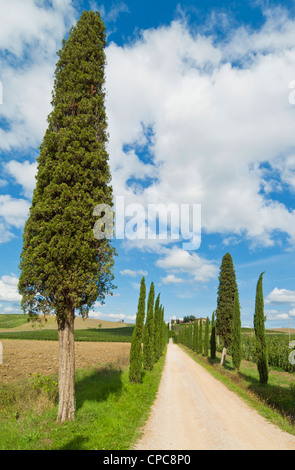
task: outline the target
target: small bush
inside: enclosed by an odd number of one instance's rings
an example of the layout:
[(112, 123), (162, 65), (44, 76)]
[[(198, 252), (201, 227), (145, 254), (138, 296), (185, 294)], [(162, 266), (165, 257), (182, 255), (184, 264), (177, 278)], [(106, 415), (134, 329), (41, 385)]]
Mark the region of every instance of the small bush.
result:
[(56, 379), (56, 378), (39, 373), (40, 374), (32, 374), (31, 376), (33, 380), (32, 388), (35, 390), (39, 391), (40, 393), (44, 392), (48, 396), (50, 400), (56, 401), (58, 396), (58, 383)]

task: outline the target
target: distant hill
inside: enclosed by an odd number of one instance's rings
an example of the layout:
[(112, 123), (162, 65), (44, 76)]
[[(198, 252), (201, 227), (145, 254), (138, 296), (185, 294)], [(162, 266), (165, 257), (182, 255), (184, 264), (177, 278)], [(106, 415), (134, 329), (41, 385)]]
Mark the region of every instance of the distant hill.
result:
[(295, 328), (273, 328), (270, 330), (274, 332), (289, 333), (289, 330), (291, 335), (295, 334)]
[[(11, 331), (29, 331), (43, 329), (57, 329), (56, 317), (54, 315), (50, 315), (46, 316), (46, 322), (42, 319), (42, 323), (36, 322), (28, 322), (28, 315), (22, 314), (0, 314), (0, 332)], [(84, 320), (80, 317), (77, 316), (75, 320), (75, 329), (80, 329), (99, 328), (103, 329), (108, 328), (116, 328), (125, 327), (128, 325), (123, 322), (114, 322), (102, 320), (98, 319), (88, 318)]]

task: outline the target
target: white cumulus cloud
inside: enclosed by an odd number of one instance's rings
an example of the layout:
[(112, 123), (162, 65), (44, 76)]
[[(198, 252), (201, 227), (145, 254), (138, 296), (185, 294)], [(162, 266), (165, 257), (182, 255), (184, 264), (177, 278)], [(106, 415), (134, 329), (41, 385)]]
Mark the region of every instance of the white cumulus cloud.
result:
[(126, 269), (121, 271), (120, 270), (120, 274), (124, 276), (127, 276), (136, 277), (140, 275), (141, 276), (147, 276), (148, 274), (149, 273), (145, 270), (136, 270)]
[(267, 304), (274, 303), (279, 303), (277, 304), (284, 303), (295, 303), (295, 291), (284, 289), (278, 289), (276, 286), (267, 296), (265, 299), (265, 303)]
[(168, 274), (167, 276), (163, 277), (162, 276), (161, 282), (162, 280), (163, 284), (179, 284), (184, 282), (184, 279), (178, 277), (173, 274)]
[(21, 297), (18, 291), (17, 287), (18, 283), (18, 279), (16, 276), (12, 275), (3, 275), (0, 279), (0, 300), (3, 301), (20, 301)]
[[(269, 194), (271, 176), (266, 179), (263, 165), (268, 161), (271, 170), (280, 172), (283, 179), (292, 183), (292, 173), (295, 117), (294, 109), (288, 100), (290, 80), (294, 79), (295, 59), (295, 22), (282, 10), (265, 13), (265, 24), (258, 30), (239, 28), (231, 33), (225, 42), (209, 35), (191, 31), (185, 21), (174, 21), (170, 25), (144, 31), (138, 39), (122, 47), (112, 43), (107, 47), (107, 106), (110, 136), (109, 148), (114, 192), (146, 206), (149, 203), (197, 203), (202, 205), (202, 229), (208, 233), (221, 233), (225, 238), (229, 234), (268, 246), (275, 244), (273, 235), (279, 232), (287, 234), (291, 242), (295, 242), (295, 211)], [(140, 152), (144, 147), (150, 158), (143, 162)], [(138, 184), (139, 180), (146, 181), (144, 187)]]
[[(161, 258), (156, 261), (156, 265), (161, 268), (171, 273), (178, 273), (182, 272), (191, 275), (194, 280), (200, 282), (206, 282), (216, 277), (218, 273), (218, 269), (217, 265), (213, 262), (205, 259), (200, 256), (194, 252), (191, 253), (186, 251), (175, 247), (170, 250), (167, 250), (165, 256)], [(175, 281), (176, 277), (173, 278)]]

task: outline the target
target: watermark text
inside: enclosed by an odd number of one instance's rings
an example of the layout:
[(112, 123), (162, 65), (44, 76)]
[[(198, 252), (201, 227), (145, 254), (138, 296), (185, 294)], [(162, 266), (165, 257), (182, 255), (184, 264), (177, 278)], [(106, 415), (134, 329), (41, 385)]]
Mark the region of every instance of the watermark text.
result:
[(201, 243), (201, 204), (165, 204), (161, 203), (149, 204), (145, 207), (140, 203), (125, 204), (124, 196), (117, 196), (115, 199), (115, 205), (114, 209), (110, 206), (106, 204), (100, 204), (95, 207), (93, 215), (99, 217), (93, 228), (95, 238), (100, 239), (110, 238), (134, 240), (175, 240), (182, 241), (184, 250), (195, 250), (199, 248)]

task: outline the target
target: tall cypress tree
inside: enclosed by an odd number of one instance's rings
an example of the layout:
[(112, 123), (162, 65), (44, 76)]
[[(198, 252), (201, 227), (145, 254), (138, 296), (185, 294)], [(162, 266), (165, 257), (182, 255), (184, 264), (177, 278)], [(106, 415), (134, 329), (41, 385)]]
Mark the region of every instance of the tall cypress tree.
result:
[(216, 328), (215, 317), (215, 313), (214, 311), (212, 315), (211, 328), (210, 347), (210, 357), (211, 359), (215, 359), (216, 357)]
[(261, 384), (266, 384), (268, 381), (268, 354), (266, 341), (265, 328), (264, 302), (263, 297), (263, 274), (262, 272), (257, 282), (256, 293), (254, 323), (255, 336), (256, 354), (257, 367), (259, 374)]
[(105, 27), (98, 12), (84, 11), (75, 26), (71, 28), (67, 39), (58, 53), (59, 59), (56, 66), (52, 105), (53, 109), (48, 118), (48, 126), (40, 148), (36, 183), (29, 215), (24, 230), (20, 267), (19, 291), (22, 296), (22, 309), (34, 318), (41, 313), (56, 313), (59, 338), (59, 401), (58, 420), (62, 422), (74, 419), (75, 405), (74, 379), (75, 369), (74, 346), (74, 318), (77, 310), (84, 318), (95, 301), (103, 302), (107, 293), (111, 293), (113, 277), (112, 271), (114, 250), (107, 238), (96, 240), (93, 231), (95, 220), (93, 213), (96, 205), (105, 204), (112, 206), (112, 192), (106, 147), (108, 137), (104, 101), (105, 97), (104, 84), (105, 54), (104, 50), (106, 43)]
[(239, 294), (237, 289), (235, 294), (234, 301), (234, 309), (233, 316), (232, 331), (231, 348), (232, 360), (234, 367), (237, 371), (239, 370), (242, 357), (241, 331), (241, 324), (240, 309)]
[(216, 329), (217, 333), (222, 340), (224, 345), (221, 360), (221, 364), (224, 364), (227, 350), (231, 343), (231, 334), (235, 293), (237, 288), (236, 277), (232, 258), (230, 254), (226, 253), (222, 260), (219, 276), (219, 283), (217, 300), (216, 319)]
[(159, 358), (161, 353), (161, 346), (162, 326), (161, 313), (160, 298), (160, 294), (158, 294), (158, 295), (155, 302), (154, 317), (154, 347), (153, 345), (154, 351), (154, 359), (156, 362)]
[(150, 288), (148, 297), (147, 310), (146, 321), (144, 329), (143, 354), (143, 361), (144, 369), (149, 370), (153, 369), (154, 359), (154, 348), (153, 350), (154, 344), (154, 299), (155, 295), (154, 284), (152, 281)]
[(145, 279), (146, 278), (142, 277), (139, 296), (135, 327), (132, 336), (130, 353), (130, 357), (129, 378), (130, 382), (137, 383), (141, 382), (143, 360), (142, 345), (143, 337), (143, 333), (145, 314), (146, 287), (145, 283)]
[(161, 305), (160, 308), (161, 324), (162, 326), (161, 331), (162, 331), (160, 343), (161, 343), (161, 348), (160, 355), (165, 349), (166, 345), (168, 341), (168, 331), (166, 327), (164, 316), (165, 316), (165, 311), (164, 306)]
[(209, 336), (210, 322), (208, 317), (207, 316), (205, 325), (204, 342), (204, 354), (207, 358), (208, 355), (209, 349)]
[(195, 320), (194, 325), (194, 349), (197, 353), (198, 351), (198, 342), (199, 338), (198, 337), (198, 320)]
[(202, 325), (203, 327), (202, 321), (202, 317), (199, 322), (198, 335), (199, 335), (198, 342), (198, 353), (201, 354), (203, 353), (203, 338)]

